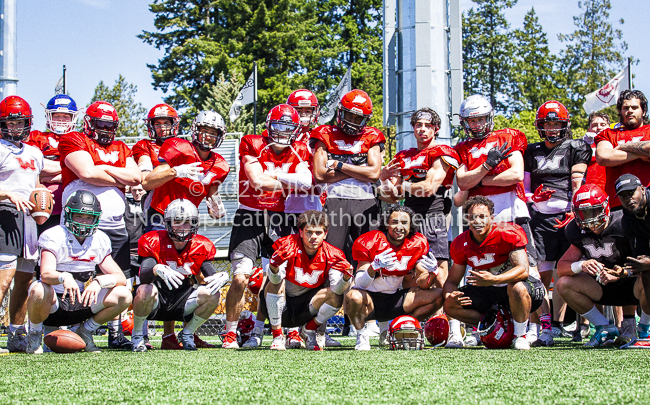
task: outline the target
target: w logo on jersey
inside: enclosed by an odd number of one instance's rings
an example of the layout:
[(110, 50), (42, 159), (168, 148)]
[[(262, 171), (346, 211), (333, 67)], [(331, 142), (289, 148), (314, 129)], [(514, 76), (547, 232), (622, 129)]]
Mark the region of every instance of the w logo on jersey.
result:
[(276, 165), (272, 162), (263, 162), (266, 167), (265, 173), (289, 173), (290, 168), (292, 164), (293, 163), (283, 163), (279, 166), (274, 166)]
[(29, 170), (36, 171), (35, 163), (34, 159), (31, 159), (27, 161), (23, 161), (20, 157), (15, 157), (16, 160), (20, 166), (22, 170)]
[(348, 151), (354, 153), (354, 154), (361, 153), (362, 148), (363, 144), (363, 141), (355, 141), (351, 144), (349, 144), (341, 140), (334, 140), (334, 142), (337, 146), (339, 150), (344, 151)]
[(207, 172), (209, 173), (199, 175), (198, 178), (198, 179), (203, 185), (207, 185), (211, 183), (216, 174), (212, 172)]
[(495, 253), (488, 253), (490, 254), (485, 254), (483, 258), (480, 259), (476, 256), (469, 257), (468, 260), (472, 263), (472, 267), (476, 268), (479, 267), (495, 262)]
[(584, 247), (589, 253), (591, 259), (597, 259), (603, 257), (608, 258), (613, 256), (613, 250), (614, 242), (608, 242), (604, 243), (602, 247), (597, 247), (592, 244), (585, 244)]
[(299, 284), (305, 284), (309, 285), (316, 286), (320, 277), (324, 272), (323, 270), (315, 270), (310, 274), (306, 274), (302, 268), (298, 267), (294, 267), (294, 271), (295, 273), (294, 277), (295, 281)]
[(549, 160), (542, 156), (535, 156), (538, 166), (538, 170), (556, 170), (560, 168), (560, 162), (564, 156), (560, 155), (561, 156), (555, 156)]
[(403, 170), (404, 169), (408, 169), (415, 168), (422, 166), (426, 157), (423, 155), (416, 158), (418, 159), (413, 160), (409, 157), (407, 158), (403, 158), (404, 166)]
[(59, 141), (51, 137), (48, 137), (48, 142), (50, 146), (54, 148), (58, 148)]
[(489, 142), (484, 145), (482, 148), (474, 147), (468, 152), (472, 155), (473, 158), (477, 159), (484, 155), (487, 155), (488, 152), (497, 145), (497, 142)]
[(175, 261), (166, 261), (166, 264), (173, 270), (181, 274), (189, 276), (192, 272), (191, 267), (193, 266), (194, 262), (188, 262), (182, 264), (184, 265), (180, 266), (179, 267)]
[(119, 159), (119, 151), (116, 150), (109, 153), (105, 153), (104, 151), (100, 149), (96, 149), (96, 151), (100, 160), (104, 162), (111, 163), (116, 163)]
[(617, 143), (618, 145), (622, 145), (629, 142), (639, 142), (643, 140), (643, 136), (636, 136), (638, 137), (633, 137), (632, 139), (628, 141), (624, 140), (618, 140)]
[(390, 268), (386, 270), (393, 271), (406, 271), (407, 269), (408, 263), (412, 257), (413, 256), (401, 256), (403, 257), (399, 260), (401, 261), (396, 261), (393, 265), (389, 266)]

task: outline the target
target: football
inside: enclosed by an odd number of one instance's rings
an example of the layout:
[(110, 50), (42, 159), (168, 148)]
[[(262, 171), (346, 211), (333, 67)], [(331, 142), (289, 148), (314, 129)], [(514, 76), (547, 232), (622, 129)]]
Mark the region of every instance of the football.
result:
[(44, 342), (54, 353), (73, 353), (85, 349), (86, 345), (82, 338), (74, 332), (67, 330), (55, 330), (44, 337)]
[(46, 222), (52, 212), (54, 203), (51, 192), (45, 188), (37, 188), (31, 193), (29, 201), (33, 203), (35, 207), (29, 211), (31, 215), (38, 225), (41, 225)]

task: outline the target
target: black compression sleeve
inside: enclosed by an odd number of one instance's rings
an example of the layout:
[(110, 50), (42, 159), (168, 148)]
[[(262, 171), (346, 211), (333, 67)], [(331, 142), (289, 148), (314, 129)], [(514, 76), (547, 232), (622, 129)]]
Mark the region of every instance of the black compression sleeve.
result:
[(142, 284), (149, 284), (153, 282), (156, 276), (153, 274), (153, 267), (158, 263), (155, 259), (151, 257), (147, 257), (142, 259), (139, 276)]
[(201, 267), (201, 271), (204, 276), (207, 277), (211, 276), (217, 273), (217, 271), (211, 262), (207, 261), (204, 261)]

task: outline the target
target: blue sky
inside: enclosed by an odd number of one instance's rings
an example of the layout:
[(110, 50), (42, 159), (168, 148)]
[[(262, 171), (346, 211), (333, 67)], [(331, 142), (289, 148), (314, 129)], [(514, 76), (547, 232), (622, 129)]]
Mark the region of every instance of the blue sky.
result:
[[(43, 129), (45, 121), (43, 109), (40, 104), (45, 104), (54, 94), (54, 87), (60, 77), (63, 65), (67, 65), (69, 93), (80, 106), (85, 106), (91, 98), (97, 84), (102, 80), (108, 85), (112, 85), (120, 74), (139, 87), (135, 98), (148, 109), (160, 102), (165, 95), (159, 90), (153, 90), (151, 74), (146, 64), (156, 63), (163, 53), (135, 37), (144, 30), (153, 31), (153, 14), (148, 11), (148, 0), (60, 0), (56, 1), (30, 0), (18, 0), (18, 93), (32, 105), (35, 117), (34, 129)], [(641, 73), (650, 70), (650, 50), (644, 42), (645, 20), (650, 13), (650, 1), (612, 0), (611, 21), (625, 20), (625, 24), (620, 27), (629, 46), (628, 53), (642, 62), (632, 70), (637, 76), (634, 83), (636, 88), (650, 93), (650, 76)], [(520, 27), (526, 12), (534, 5), (543, 27), (548, 35), (552, 52), (559, 52), (563, 45), (557, 40), (557, 33), (571, 33), (574, 29), (572, 17), (578, 13), (577, 0), (548, 0), (544, 2), (521, 0), (506, 15), (514, 28)], [(474, 4), (469, 0), (460, 0), (464, 11)]]

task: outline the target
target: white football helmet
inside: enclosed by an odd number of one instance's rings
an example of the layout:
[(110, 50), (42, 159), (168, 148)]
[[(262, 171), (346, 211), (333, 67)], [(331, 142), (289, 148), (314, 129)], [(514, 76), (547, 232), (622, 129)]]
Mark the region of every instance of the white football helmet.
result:
[[(224, 139), (226, 131), (226, 125), (224, 119), (219, 113), (212, 111), (200, 111), (192, 122), (191, 126), (192, 142), (200, 149), (206, 151), (219, 147)], [(205, 137), (204, 135), (200, 141), (199, 134), (206, 135), (198, 127), (207, 128), (212, 128), (216, 130), (218, 134), (216, 136), (208, 134), (207, 135), (216, 140), (211, 144), (205, 141)]]
[[(481, 139), (487, 137), (492, 132), (494, 125), (493, 117), (494, 115), (493, 108), (488, 99), (481, 95), (472, 95), (464, 100), (460, 107), (460, 121), (466, 134), (471, 137), (477, 139)], [(480, 127), (472, 129), (466, 120), (469, 118), (476, 118), (478, 117), (487, 117), (486, 124)]]
[[(185, 241), (190, 239), (197, 233), (199, 224), (199, 213), (197, 207), (190, 201), (186, 199), (180, 198), (170, 202), (166, 209), (165, 208), (164, 219), (165, 227), (171, 239), (177, 241)], [(190, 228), (182, 227), (185, 223), (190, 223)]]

